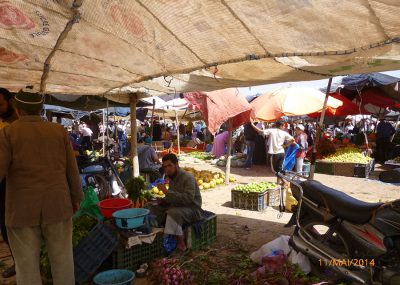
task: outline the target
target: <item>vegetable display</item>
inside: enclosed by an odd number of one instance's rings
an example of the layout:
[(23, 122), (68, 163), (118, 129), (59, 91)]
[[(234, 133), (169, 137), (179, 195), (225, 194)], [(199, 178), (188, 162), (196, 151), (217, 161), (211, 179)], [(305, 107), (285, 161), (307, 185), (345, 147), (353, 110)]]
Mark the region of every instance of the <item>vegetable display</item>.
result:
[(145, 190), (147, 185), (145, 184), (147, 184), (144, 177), (140, 176), (139, 177), (135, 177), (131, 178), (127, 181), (125, 185), (129, 198), (133, 200), (133, 201), (137, 201), (140, 197), (142, 190)]
[(363, 155), (361, 149), (358, 148), (354, 146), (348, 146), (346, 147), (337, 149), (335, 153), (328, 156), (324, 158), (325, 161), (334, 162), (351, 163), (355, 163), (366, 164), (370, 162), (371, 158), (367, 156)]
[(200, 152), (196, 151), (194, 152), (188, 153), (188, 156), (190, 156), (197, 159), (206, 161), (207, 160), (211, 160), (213, 158), (210, 154), (205, 152)]
[[(186, 167), (182, 169), (190, 173), (192, 173), (196, 180), (199, 186), (200, 190), (205, 190), (213, 188), (224, 183), (225, 179), (225, 174), (221, 172), (217, 173), (218, 172), (204, 171), (198, 171), (193, 168), (187, 167)], [(229, 180), (231, 182), (235, 182), (235, 181), (234, 177), (230, 177)]]
[[(242, 154), (238, 154), (234, 156), (232, 156), (231, 161), (231, 167), (235, 167), (233, 168), (240, 167), (244, 167), (246, 162), (246, 155)], [(224, 155), (217, 160), (216, 161), (215, 163), (217, 166), (224, 167), (226, 166), (226, 158)]]
[(233, 188), (233, 190), (238, 191), (240, 191), (244, 193), (261, 193), (265, 191), (266, 190), (276, 189), (277, 188), (277, 184), (276, 183), (268, 182), (261, 182), (259, 183), (252, 183), (244, 185), (239, 185)]
[(180, 266), (175, 258), (171, 259), (165, 258), (157, 262), (158, 263), (154, 266), (158, 269), (153, 272), (152, 277), (153, 284), (158, 284), (162, 285), (166, 284), (177, 285), (193, 285), (193, 278), (189, 271), (185, 270)]

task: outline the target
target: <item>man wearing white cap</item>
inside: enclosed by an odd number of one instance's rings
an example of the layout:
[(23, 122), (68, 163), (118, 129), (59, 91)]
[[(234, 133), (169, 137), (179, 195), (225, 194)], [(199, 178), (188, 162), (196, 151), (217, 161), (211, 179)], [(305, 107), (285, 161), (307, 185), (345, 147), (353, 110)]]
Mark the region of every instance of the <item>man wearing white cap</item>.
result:
[(301, 172), (303, 171), (304, 157), (305, 159), (308, 149), (308, 137), (306, 133), (304, 132), (305, 128), (303, 124), (298, 124), (295, 131), (296, 133), (295, 138), (295, 142), (299, 145), (299, 149), (296, 155), (296, 172), (300, 173)]
[(0, 180), (7, 177), (6, 188), (6, 224), (11, 248), (15, 261), (18, 285), (42, 285), (39, 264), (39, 260), (42, 242), (45, 242), (49, 255), (54, 285), (75, 285), (72, 243), (72, 215), (78, 209), (83, 196), (79, 173), (75, 157), (67, 133), (61, 125), (45, 122), (41, 119), (40, 114), (43, 107), (43, 99), (41, 95), (21, 91), (15, 95), (15, 106), (19, 119), (0, 131)]

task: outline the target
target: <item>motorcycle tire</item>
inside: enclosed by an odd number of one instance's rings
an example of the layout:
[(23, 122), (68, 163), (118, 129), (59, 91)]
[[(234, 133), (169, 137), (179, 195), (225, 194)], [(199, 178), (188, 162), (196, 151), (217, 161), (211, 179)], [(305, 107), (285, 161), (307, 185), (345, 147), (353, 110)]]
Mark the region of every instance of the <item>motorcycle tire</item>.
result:
[(98, 174), (94, 174), (92, 175), (91, 175), (86, 178), (88, 181), (89, 177), (91, 177), (95, 180), (96, 186), (96, 193), (100, 201), (107, 199), (112, 198), (112, 189), (110, 184), (107, 179), (103, 176)]

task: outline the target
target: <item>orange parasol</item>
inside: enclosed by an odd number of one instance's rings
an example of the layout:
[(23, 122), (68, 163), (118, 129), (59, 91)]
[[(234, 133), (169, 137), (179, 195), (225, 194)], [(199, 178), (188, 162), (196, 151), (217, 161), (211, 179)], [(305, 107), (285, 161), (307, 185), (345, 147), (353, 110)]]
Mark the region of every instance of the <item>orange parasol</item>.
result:
[[(264, 121), (273, 121), (285, 116), (300, 116), (322, 111), (324, 103), (325, 94), (315, 89), (302, 86), (297, 87), (283, 87), (264, 94), (260, 96), (251, 102), (255, 115), (256, 119)], [(335, 109), (343, 104), (341, 101), (331, 97), (328, 100), (327, 108)]]

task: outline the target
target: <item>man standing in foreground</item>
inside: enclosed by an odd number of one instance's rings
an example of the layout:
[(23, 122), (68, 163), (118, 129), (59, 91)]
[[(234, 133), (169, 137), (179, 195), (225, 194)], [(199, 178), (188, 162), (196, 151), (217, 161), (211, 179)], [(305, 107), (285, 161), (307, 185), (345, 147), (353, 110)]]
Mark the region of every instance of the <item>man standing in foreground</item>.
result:
[[(0, 131), (4, 127), (10, 124), (17, 119), (17, 115), (12, 105), (13, 95), (6, 89), (0, 87)], [(6, 181), (0, 179), (0, 224), (1, 234), (4, 242), (9, 246), (9, 242), (5, 222), (5, 214), (6, 192)], [(3, 271), (2, 276), (3, 278), (7, 278), (11, 277), (15, 275), (15, 265), (13, 265)]]
[[(275, 128), (262, 130), (258, 128), (252, 123), (253, 128), (258, 132), (269, 138), (269, 147), (268, 152), (271, 156), (273, 172), (278, 173), (282, 170), (285, 155), (285, 147), (295, 143), (295, 139), (284, 130), (285, 126), (285, 122), (278, 120), (275, 124)], [(277, 182), (279, 184), (283, 184), (283, 182), (278, 176)]]
[(54, 285), (75, 285), (72, 243), (72, 218), (73, 212), (77, 211), (83, 196), (79, 173), (74, 154), (67, 134), (62, 126), (47, 122), (43, 122), (40, 115), (43, 105), (43, 98), (39, 95), (20, 91), (15, 97), (15, 106), (19, 119), (0, 131), (0, 180), (7, 176), (6, 223), (10, 244), (15, 261), (18, 285), (42, 285), (39, 264), (42, 236), (48, 250), (52, 271)]
[(168, 191), (165, 187), (160, 185), (161, 189), (166, 195), (164, 199), (159, 200), (159, 205), (149, 207), (152, 214), (156, 215), (159, 223), (161, 225), (165, 224), (164, 234), (177, 236), (177, 246), (178, 250), (185, 251), (187, 247), (185, 243), (184, 234), (182, 227), (185, 224), (189, 224), (198, 221), (202, 218), (202, 208), (201, 210), (202, 200), (200, 191), (195, 178), (193, 175), (179, 168), (178, 159), (175, 154), (167, 154), (162, 158), (164, 170), (170, 181)]

